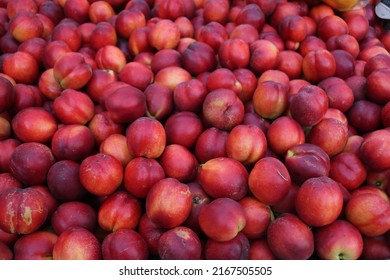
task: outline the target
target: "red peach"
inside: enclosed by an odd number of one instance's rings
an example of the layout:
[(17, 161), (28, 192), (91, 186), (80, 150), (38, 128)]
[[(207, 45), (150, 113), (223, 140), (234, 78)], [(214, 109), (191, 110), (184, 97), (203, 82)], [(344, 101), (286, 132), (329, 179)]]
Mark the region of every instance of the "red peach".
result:
[(80, 181), (87, 191), (98, 196), (102, 196), (111, 194), (119, 187), (122, 182), (123, 178), (123, 168), (121, 163), (115, 158), (111, 156), (99, 153), (89, 156), (82, 160), (80, 167)]

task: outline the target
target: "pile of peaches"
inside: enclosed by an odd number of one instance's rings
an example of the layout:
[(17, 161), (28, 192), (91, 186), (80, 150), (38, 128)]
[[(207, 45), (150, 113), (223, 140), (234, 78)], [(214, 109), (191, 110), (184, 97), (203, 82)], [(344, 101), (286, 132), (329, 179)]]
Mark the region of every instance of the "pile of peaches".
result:
[(0, 0), (0, 259), (258, 259), (390, 259), (390, 32), (386, 28), (386, 22), (375, 15), (375, 1), (348, 11), (339, 11), (317, 0), (42, 0)]

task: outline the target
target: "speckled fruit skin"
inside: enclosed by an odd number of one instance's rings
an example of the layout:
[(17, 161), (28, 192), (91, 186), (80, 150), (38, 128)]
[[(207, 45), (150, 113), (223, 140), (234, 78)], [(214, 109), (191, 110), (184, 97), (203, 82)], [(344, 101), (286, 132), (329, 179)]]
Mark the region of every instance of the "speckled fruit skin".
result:
[(14, 188), (4, 191), (0, 196), (0, 228), (7, 233), (28, 234), (38, 230), (44, 223), (48, 214), (48, 208), (44, 197), (40, 192), (31, 188)]

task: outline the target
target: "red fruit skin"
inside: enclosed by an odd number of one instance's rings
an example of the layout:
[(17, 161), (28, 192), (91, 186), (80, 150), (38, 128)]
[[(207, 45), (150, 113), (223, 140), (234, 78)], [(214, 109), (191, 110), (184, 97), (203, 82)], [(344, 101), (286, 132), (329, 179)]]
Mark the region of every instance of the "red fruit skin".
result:
[(223, 24), (228, 20), (229, 10), (230, 4), (229, 6), (229, 1), (225, 0), (208, 0), (210, 1), (205, 1), (203, 6), (204, 10), (204, 20), (207, 22), (215, 21), (220, 23)]
[(323, 176), (328, 176), (330, 171), (330, 159), (328, 155), (324, 150), (317, 146), (313, 144), (307, 143), (302, 143), (304, 144), (299, 144), (292, 147), (288, 150), (285, 156), (285, 164), (290, 174), (292, 181), (300, 185), (309, 178)]
[(209, 45), (201, 41), (197, 41), (192, 43), (186, 48), (182, 54), (182, 66), (193, 75), (195, 76), (205, 72), (214, 70), (216, 68), (217, 64), (216, 56), (214, 50)]
[(338, 109), (343, 112), (345, 112), (350, 109), (353, 104), (355, 100), (354, 96), (353, 91), (344, 79), (337, 77), (330, 77), (321, 81), (318, 85), (320, 87), (325, 91), (329, 99), (329, 108), (334, 108)]
[(337, 182), (328, 177), (324, 176), (325, 177), (317, 177), (306, 180), (300, 187), (296, 195), (295, 202), (295, 206), (298, 217), (304, 221), (308, 226), (319, 227), (327, 225), (335, 221), (340, 215), (343, 208), (343, 195)]
[(23, 186), (23, 184), (15, 178), (12, 174), (8, 173), (1, 173), (0, 176), (0, 194), (5, 191), (9, 189), (16, 188), (22, 188)]
[(146, 99), (147, 113), (146, 111), (147, 116), (153, 117), (157, 120), (165, 120), (172, 112), (174, 108), (173, 95), (172, 91), (168, 87), (161, 84), (156, 83), (152, 83), (146, 88), (144, 92)]
[(76, 90), (80, 89), (86, 85), (92, 76), (92, 69), (90, 65), (86, 62), (84, 56), (77, 52), (68, 52), (59, 58), (55, 63), (53, 67), (53, 73), (55, 78), (59, 83), (63, 89), (71, 88)]
[(236, 160), (228, 157), (219, 157), (208, 160), (198, 168), (197, 180), (202, 186), (206, 193), (213, 198), (221, 198), (225, 197), (236, 200), (243, 198), (248, 193), (248, 172), (243, 164)]
[(44, 184), (46, 181), (47, 173), (51, 166), (55, 163), (55, 159), (53, 154), (50, 148), (43, 144), (35, 142), (26, 142), (28, 143), (23, 143), (17, 146), (11, 156), (9, 164), (10, 171), (12, 175), (24, 184), (29, 186), (33, 185), (37, 185)]
[(42, 73), (39, 79), (38, 86), (39, 89), (43, 96), (44, 96), (51, 100), (54, 100), (61, 95), (62, 87), (54, 77), (53, 70), (53, 68), (49, 68)]
[(288, 103), (287, 88), (281, 83), (273, 81), (261, 81), (257, 86), (255, 91), (253, 95), (253, 105), (256, 112), (262, 117), (266, 119), (275, 119), (284, 113), (287, 107)]
[(158, 50), (165, 49), (175, 49), (180, 41), (180, 30), (178, 26), (171, 20), (167, 19), (161, 19), (161, 20), (151, 27), (150, 26), (150, 31), (148, 34), (148, 41), (151, 46)]
[(47, 179), (47, 185), (51, 193), (54, 197), (60, 201), (67, 201), (80, 200), (86, 195), (86, 191), (80, 182), (79, 173), (80, 164), (77, 162), (69, 160), (59, 160), (51, 166), (48, 172)]
[(303, 74), (308, 81), (314, 84), (319, 82), (323, 80), (336, 74), (336, 61), (332, 53), (325, 49), (319, 49), (313, 50), (308, 52), (303, 58), (302, 65)]
[(16, 241), (14, 245), (14, 260), (50, 260), (53, 258), (52, 253), (54, 245), (58, 239), (57, 235), (51, 232), (47, 231), (37, 231), (23, 236)]
[(57, 241), (54, 245), (53, 250), (53, 260), (101, 260), (101, 246), (98, 239), (93, 233), (86, 229), (82, 227), (71, 227), (59, 235)]
[(360, 147), (359, 154), (360, 158), (367, 167), (367, 168), (372, 169), (378, 171), (385, 170), (390, 168), (390, 131), (383, 129), (379, 129), (368, 134), (364, 139)]
[(256, 162), (260, 159), (265, 156), (267, 148), (267, 140), (265, 135), (259, 127), (255, 125), (239, 125), (234, 127), (229, 134), (226, 144), (227, 155), (241, 162), (247, 166)]
[(268, 70), (276, 68), (279, 58), (279, 50), (275, 44), (270, 41), (266, 39), (259, 39), (252, 43), (250, 47), (251, 51), (251, 56), (249, 64), (249, 68), (256, 74), (261, 74)]
[(106, 45), (96, 51), (95, 59), (97, 66), (97, 68), (103, 70), (108, 71), (112, 71), (116, 74), (120, 73), (123, 68), (126, 64), (126, 57), (125, 55), (120, 48), (113, 45)]
[(165, 174), (164, 170), (160, 164), (156, 159), (147, 158), (143, 157), (137, 157), (133, 159), (126, 165), (124, 173), (124, 187), (128, 192), (136, 197), (141, 198), (145, 198), (151, 187), (158, 181), (165, 178)]
[(318, 123), (322, 119), (326, 112), (328, 108), (328, 97), (323, 89), (317, 86), (311, 85), (307, 85), (302, 87), (299, 91), (290, 98), (290, 102), (289, 109), (292, 117), (299, 123), (303, 126), (312, 126)]
[(9, 109), (10, 109), (13, 104), (15, 96), (14, 95), (14, 91), (12, 83), (7, 79), (3, 77), (0, 77), (0, 90), (1, 88), (0, 95), (0, 113), (2, 113)]
[(280, 201), (288, 194), (291, 183), (291, 178), (287, 169), (283, 162), (276, 158), (272, 157), (265, 157), (256, 162), (256, 163), (252, 170), (250, 171), (248, 181), (249, 189), (258, 200), (267, 205), (272, 205), (277, 203)]
[(200, 211), (199, 216), (199, 223), (200, 227), (205, 234), (211, 239), (222, 242), (231, 240), (236, 237), (245, 226), (246, 223), (245, 212), (241, 205), (236, 201), (230, 198), (224, 197), (220, 198), (217, 198), (213, 200), (208, 204), (203, 207)]
[(385, 104), (390, 101), (389, 81), (390, 73), (389, 69), (387, 68), (383, 68), (385, 69), (378, 69), (374, 71), (367, 76), (367, 97), (369, 100), (381, 105)]
[(211, 127), (203, 131), (199, 136), (195, 145), (195, 154), (197, 158), (200, 163), (204, 163), (213, 158), (222, 157), (227, 157), (226, 144), (229, 132), (221, 130), (215, 127)]
[(109, 234), (104, 238), (101, 246), (102, 254), (102, 258), (105, 260), (144, 260), (148, 259), (149, 255), (148, 247), (145, 241), (139, 233), (131, 229), (118, 229), (118, 230)]
[(192, 79), (185, 82), (178, 84), (173, 92), (173, 100), (176, 107), (181, 111), (190, 111), (195, 113), (199, 113), (201, 109), (203, 101), (206, 96), (208, 92), (205, 85), (197, 79)]
[(147, 244), (148, 249), (151, 256), (157, 256), (158, 254), (158, 247), (159, 239), (164, 232), (168, 230), (158, 225), (152, 221), (150, 219), (146, 213), (144, 213), (141, 217), (139, 224), (138, 231)]
[(132, 158), (128, 149), (126, 136), (118, 133), (119, 134), (113, 134), (108, 137), (103, 141), (99, 147), (99, 151), (102, 153), (105, 153), (114, 157), (120, 161), (124, 168), (127, 164)]
[(53, 135), (51, 144), (53, 153), (55, 157), (59, 160), (71, 160), (79, 162), (89, 156), (94, 152), (95, 144), (94, 138), (92, 132), (87, 126), (79, 124), (70, 124), (61, 126)]
[(295, 120), (290, 117), (286, 116), (281, 116), (273, 121), (270, 125), (267, 131), (267, 144), (270, 149), (277, 154), (284, 156), (289, 149), (294, 146), (305, 142), (305, 134), (303, 128)]
[(158, 249), (160, 258), (163, 260), (196, 260), (201, 258), (202, 250), (202, 244), (199, 238), (195, 232), (189, 228), (182, 226), (178, 226), (163, 233), (159, 240), (159, 247)]
[(39, 107), (29, 107), (31, 108), (26, 108), (20, 111), (13, 117), (12, 122), (12, 127), (14, 132), (19, 139), (24, 142), (31, 142), (48, 143), (52, 138), (56, 130), (58, 125), (56, 120), (53, 115), (44, 109)]
[(115, 22), (115, 28), (118, 35), (126, 39), (128, 39), (133, 31), (138, 28), (146, 25), (146, 18), (142, 12), (136, 9), (134, 10), (130, 10), (126, 9), (121, 11), (117, 14), (117, 18)]
[(12, 260), (13, 258), (13, 251), (5, 244), (6, 243), (0, 242), (0, 260)]
[(220, 129), (224, 130), (229, 131), (234, 127), (242, 122), (244, 117), (245, 110), (243, 102), (239, 98), (235, 92), (229, 89), (220, 88), (212, 91), (208, 93), (203, 103), (202, 109), (205, 120), (213, 126)]
[(43, 26), (42, 22), (36, 14), (31, 11), (21, 11), (16, 14), (10, 19), (9, 26), (9, 30), (13, 36), (17, 41), (21, 43), (26, 41), (31, 38), (40, 37), (43, 35)]
[(317, 229), (314, 233), (316, 252), (321, 259), (325, 259), (329, 260), (333, 259), (340, 260), (355, 260), (360, 258), (363, 250), (363, 239), (362, 235), (357, 228), (350, 223), (344, 220), (337, 220), (330, 224), (323, 227)]
[(47, 211), (48, 213), (45, 221), (43, 225), (43, 227), (48, 225), (51, 217), (54, 212), (60, 204), (60, 203), (51, 193), (49, 189), (46, 185), (35, 185), (30, 187), (31, 188), (40, 192), (42, 196), (43, 194), (44, 199), (46, 202), (47, 207)]
[(212, 47), (215, 53), (218, 53), (218, 51), (221, 45), (225, 40), (229, 39), (229, 35), (225, 27), (221, 24), (217, 22), (213, 21), (202, 25), (196, 29), (195, 38), (198, 41), (204, 42), (205, 43)]
[(118, 160), (111, 156), (102, 153), (98, 153), (87, 157), (81, 162), (80, 167), (80, 179), (81, 183), (88, 192), (94, 194), (98, 196), (103, 196), (111, 194), (118, 189), (122, 182), (123, 178), (123, 169), (122, 165)]
[(175, 178), (181, 182), (187, 183), (191, 181), (195, 178), (197, 172), (198, 164), (196, 157), (191, 153), (189, 149), (182, 145), (178, 144), (171, 144), (166, 146), (162, 154), (159, 159), (159, 162), (163, 169), (166, 176), (167, 177)]
[(245, 68), (249, 65), (250, 59), (250, 51), (249, 44), (243, 40), (238, 38), (236, 39), (228, 39), (223, 42), (220, 46), (218, 52), (218, 56), (221, 62), (221, 66), (233, 70), (241, 68)]
[(154, 78), (154, 74), (150, 67), (139, 62), (133, 61), (134, 62), (130, 62), (123, 66), (123, 67), (119, 73), (118, 76), (120, 80), (125, 82), (132, 86), (133, 86), (143, 91), (153, 82)]
[(370, 260), (385, 260), (390, 258), (390, 247), (388, 244), (388, 235), (390, 234), (383, 234), (385, 235), (381, 235), (373, 237), (364, 236), (363, 239), (363, 251), (361, 257), (361, 259)]
[(243, 208), (246, 214), (246, 218), (247, 222), (246, 225), (241, 232), (246, 235), (247, 238), (252, 240), (265, 237), (267, 229), (270, 223), (273, 218), (273, 214), (271, 209), (269, 206), (262, 203), (256, 199), (252, 197), (245, 197), (239, 201), (239, 202)]
[(94, 208), (90, 205), (84, 202), (78, 201), (69, 201), (71, 202), (66, 202), (59, 205), (51, 217), (51, 224), (55, 233), (59, 235), (67, 229), (76, 226), (80, 226), (85, 228), (91, 231), (94, 231), (97, 225), (97, 214)]
[(145, 203), (146, 211), (147, 214), (152, 221), (163, 228), (173, 228), (183, 223), (188, 217), (190, 213), (192, 204), (192, 195), (187, 185), (178, 181), (177, 179), (167, 177), (159, 181), (152, 186), (147, 195)]
[(166, 132), (167, 138), (167, 144), (178, 144), (183, 146), (189, 149), (193, 148), (199, 136), (203, 131), (203, 124), (199, 116), (193, 112), (184, 111), (175, 113), (169, 116), (165, 122), (164, 127)]
[(329, 177), (333, 179), (341, 184), (350, 191), (357, 188), (363, 184), (367, 177), (367, 169), (357, 155), (353, 153), (349, 152), (341, 152), (341, 153), (333, 157), (330, 162), (330, 168)]
[(119, 81), (117, 75), (114, 71), (110, 70), (100, 69), (94, 69), (92, 73), (92, 77), (91, 78), (86, 86), (86, 92), (92, 101), (99, 103), (103, 101), (106, 96), (105, 93), (109, 94), (115, 90), (109, 91), (110, 87), (116, 88), (116, 85), (126, 86), (128, 85)]
[(48, 214), (48, 208), (44, 196), (39, 191), (29, 188), (19, 189), (21, 188), (13, 188), (3, 192), (0, 196), (0, 210), (1, 215), (0, 224), (1, 229), (8, 233), (27, 234), (31, 233), (39, 229), (45, 221)]
[(70, 89), (62, 91), (61, 95), (54, 100), (53, 105), (53, 109), (56, 116), (62, 123), (67, 124), (85, 124), (93, 118), (94, 112), (94, 104), (91, 98), (86, 94), (82, 92)]
[(137, 227), (142, 213), (140, 201), (128, 193), (124, 191), (118, 191), (108, 196), (108, 197), (103, 201), (98, 210), (97, 216), (97, 220), (100, 227), (104, 230), (114, 232), (118, 230), (123, 228), (134, 229)]
[(257, 239), (250, 242), (250, 246), (248, 259), (251, 260), (276, 260), (277, 258), (275, 257), (270, 249), (266, 239), (264, 238), (262, 239)]
[(16, 52), (6, 55), (3, 62), (2, 69), (3, 73), (8, 75), (14, 79), (16, 83), (29, 84), (33, 84), (37, 80), (39, 72), (39, 65), (36, 59), (31, 54), (24, 51), (16, 51)]
[(88, 124), (88, 127), (91, 131), (94, 137), (95, 141), (96, 144), (99, 145), (108, 137), (113, 134), (120, 133), (124, 133), (125, 129), (124, 125), (114, 122), (109, 116), (107, 111), (102, 111), (104, 112), (96, 113)]
[(132, 86), (125, 86), (115, 90), (104, 99), (104, 105), (107, 111), (109, 116), (114, 122), (122, 124), (130, 123), (143, 116), (146, 112), (146, 100), (145, 96), (142, 91)]
[(250, 243), (248, 239), (243, 233), (239, 232), (233, 239), (226, 241), (218, 241), (211, 239), (207, 239), (204, 249), (205, 259), (210, 260), (248, 260), (249, 256)]
[(193, 230), (199, 237), (202, 233), (202, 231), (199, 225), (199, 216), (200, 210), (212, 200), (203, 189), (201, 185), (197, 182), (195, 181), (187, 184), (190, 190), (192, 197), (192, 207), (189, 215), (185, 222), (184, 221), (183, 226), (187, 227)]
[(346, 219), (359, 229), (360, 232), (366, 236), (372, 237), (381, 235), (387, 232), (390, 228), (390, 207), (389, 198), (385, 192), (377, 187), (369, 186), (362, 186), (352, 192), (349, 200), (344, 209)]
[(330, 157), (332, 157), (340, 153), (344, 148), (348, 140), (348, 128), (346, 124), (336, 119), (332, 118), (324, 118), (318, 123), (312, 127), (307, 137), (307, 142), (318, 146), (324, 150)]
[(143, 156), (143, 157), (156, 159), (161, 156), (165, 148), (166, 144), (166, 133), (162, 124), (162, 123), (157, 120), (147, 117), (141, 117), (136, 120), (129, 125), (126, 131), (127, 143), (131, 157), (136, 157)]
[(253, 26), (258, 30), (262, 30), (265, 24), (265, 15), (261, 7), (256, 3), (249, 3), (242, 8), (235, 19), (235, 23), (239, 25), (242, 24), (249, 24)]
[(272, 222), (268, 228), (267, 235), (268, 244), (273, 254), (279, 259), (289, 259), (302, 260), (310, 258), (314, 252), (314, 237), (310, 228), (301, 220), (295, 215), (290, 213), (286, 213), (281, 215)]

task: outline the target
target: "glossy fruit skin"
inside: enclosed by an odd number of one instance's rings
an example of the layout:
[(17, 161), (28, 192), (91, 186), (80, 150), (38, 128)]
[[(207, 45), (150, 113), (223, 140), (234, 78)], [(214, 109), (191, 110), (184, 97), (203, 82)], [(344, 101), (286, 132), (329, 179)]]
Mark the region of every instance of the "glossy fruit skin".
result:
[(47, 173), (51, 166), (55, 163), (55, 159), (53, 154), (50, 148), (43, 144), (35, 142), (28, 142), (20, 144), (16, 147), (10, 159), (9, 166), (11, 173), (19, 180), (26, 185), (37, 185), (42, 184), (46, 181)]
[(129, 125), (126, 131), (127, 143), (131, 157), (137, 157), (142, 156), (148, 158), (156, 159), (161, 156), (163, 152), (166, 145), (166, 133), (162, 124), (157, 120), (146, 117), (141, 117), (133, 122)]
[[(236, 200), (243, 198), (248, 193), (248, 173), (244, 165), (237, 160), (227, 157), (218, 157), (209, 160), (203, 164), (198, 168), (197, 177), (198, 182), (200, 183), (207, 194), (214, 198), (220, 198), (224, 197)], [(229, 181), (225, 179), (229, 177)]]
[[(235, 126), (241, 123), (244, 117), (244, 104), (239, 98), (234, 91), (228, 89), (221, 88), (212, 91), (208, 93), (203, 103), (202, 108), (205, 119), (213, 126), (220, 129), (224, 130), (229, 131)], [(223, 103), (220, 101), (223, 100)]]
[(312, 126), (318, 123), (322, 118), (326, 112), (328, 108), (328, 98), (324, 90), (314, 85), (308, 85), (301, 88), (298, 93), (292, 96), (290, 102), (290, 106), (289, 106), (292, 117), (303, 126)]
[(344, 220), (336, 220), (334, 222), (315, 231), (314, 235), (316, 248), (316, 252), (321, 259), (359, 259), (362, 253), (363, 249), (363, 239), (362, 235), (358, 229), (350, 223)]
[(97, 212), (97, 220), (100, 227), (104, 230), (114, 232), (120, 229), (124, 228), (131, 229), (135, 229), (137, 226), (141, 217), (141, 206), (140, 201), (128, 193), (124, 191), (117, 191), (107, 197), (101, 204)]
[(202, 247), (201, 242), (198, 236), (194, 231), (189, 228), (182, 226), (178, 226), (163, 233), (159, 240), (159, 256), (164, 260), (193, 260), (200, 259), (202, 251)]
[(14, 245), (14, 260), (48, 260), (52, 259), (52, 253), (55, 242), (56, 243), (58, 236), (54, 233), (47, 231), (37, 231), (31, 234), (25, 235), (17, 240)]
[(53, 250), (53, 260), (97, 260), (101, 259), (101, 246), (99, 241), (93, 233), (86, 229), (82, 227), (71, 227), (59, 235), (57, 241), (54, 245)]
[(92, 69), (90, 65), (86, 62), (84, 58), (80, 53), (76, 52), (70, 52), (65, 54), (57, 60), (53, 67), (53, 73), (55, 78), (63, 89), (71, 88), (76, 90), (80, 89), (86, 85), (92, 76)]
[(99, 196), (108, 195), (112, 193), (119, 187), (122, 182), (123, 176), (123, 169), (122, 165), (118, 160), (111, 156), (101, 153), (97, 153), (86, 158), (81, 162), (80, 167), (80, 179), (81, 183), (87, 191), (94, 194)]
[[(149, 254), (146, 242), (139, 233), (131, 229), (123, 228), (109, 234), (103, 239), (102, 245), (102, 258), (105, 260), (144, 260), (148, 258)], [(123, 250), (124, 247), (127, 250)]]
[(51, 140), (54, 134), (58, 128), (57, 122), (54, 116), (42, 108), (36, 107), (30, 107), (22, 110), (17, 113), (12, 120), (12, 128), (18, 139), (24, 142), (37, 142), (46, 144)]
[[(390, 211), (389, 202), (389, 198), (384, 191), (372, 186), (363, 186), (351, 192), (351, 197), (345, 207), (345, 213), (346, 219), (358, 228), (360, 232), (367, 236), (378, 236), (388, 231), (390, 226), (390, 220), (387, 215)], [(375, 204), (371, 207), (368, 206), (367, 202)]]
[[(280, 216), (271, 223), (267, 231), (268, 241), (271, 250), (276, 257), (280, 259), (308, 259), (314, 251), (314, 237), (310, 228), (301, 220), (296, 215), (289, 213), (287, 213)], [(292, 237), (297, 242), (291, 242)]]
[(191, 201), (192, 197), (187, 185), (173, 178), (164, 178), (153, 185), (147, 195), (145, 205), (147, 214), (153, 222), (164, 228), (172, 228), (177, 226), (184, 222), (190, 214), (191, 208)]
[(360, 158), (370, 169), (379, 170), (383, 170), (387, 169), (390, 165), (390, 161), (388, 159), (387, 153), (388, 149), (386, 148), (388, 144), (387, 140), (390, 136), (390, 132), (385, 129), (381, 129), (374, 131), (365, 138), (360, 148), (359, 154)]
[(243, 233), (239, 232), (233, 239), (227, 241), (221, 242), (216, 241), (212, 239), (207, 239), (205, 247), (205, 258), (208, 260), (247, 260), (249, 256), (250, 243), (247, 237)]
[(335, 221), (340, 215), (343, 208), (343, 195), (337, 182), (325, 176), (326, 177), (317, 177), (308, 179), (300, 186), (295, 199), (295, 207), (298, 215), (307, 225), (319, 227), (327, 225)]
[(275, 158), (271, 157), (265, 157), (256, 162), (256, 163), (249, 175), (248, 182), (249, 188), (251, 192), (259, 201), (264, 203), (267, 205), (272, 205), (277, 203), (283, 199), (287, 194), (289, 190), (291, 183), (291, 178), (287, 169), (285, 165), (279, 160)]
[(143, 116), (146, 112), (146, 100), (145, 96), (142, 91), (135, 87), (131, 86), (126, 86), (116, 90), (105, 98), (104, 104), (110, 117), (114, 122), (119, 123), (130, 123)]
[[(206, 235), (214, 240), (223, 242), (224, 241), (228, 241), (232, 239), (244, 228), (246, 221), (245, 217), (245, 213), (241, 205), (236, 201), (230, 198), (223, 197), (215, 199), (200, 210), (199, 217), (199, 223), (200, 227)], [(226, 223), (227, 220), (230, 223)]]
[(94, 231), (97, 225), (97, 215), (95, 209), (90, 205), (84, 202), (74, 201), (63, 203), (59, 206), (55, 210), (51, 217), (51, 224), (55, 233), (59, 235), (64, 231), (69, 228), (75, 226), (81, 226), (91, 231)]
[(330, 171), (330, 159), (328, 154), (321, 148), (313, 144), (307, 143), (302, 143), (304, 144), (299, 144), (292, 147), (288, 150), (285, 156), (285, 164), (288, 170), (293, 181), (298, 184), (302, 184), (304, 182), (308, 179), (313, 177), (324, 176), (328, 176)]

